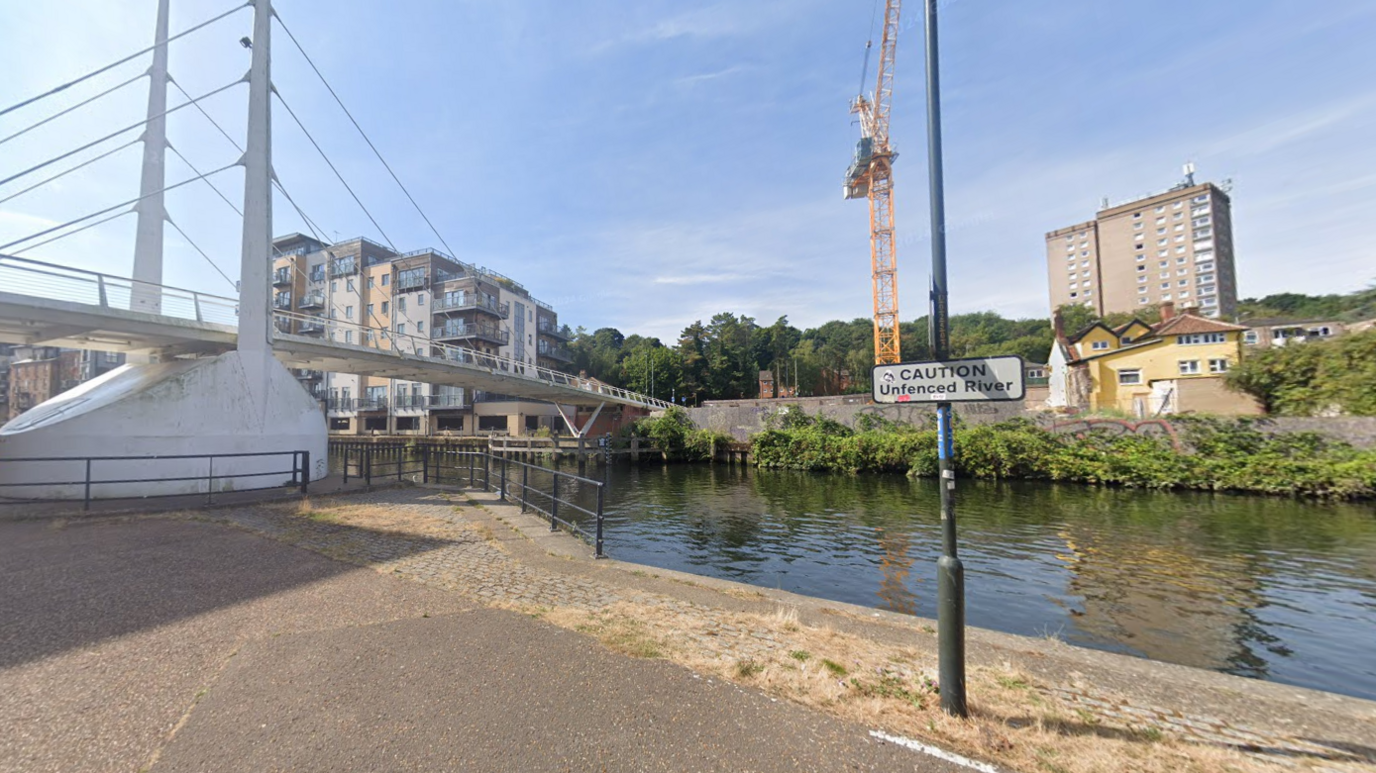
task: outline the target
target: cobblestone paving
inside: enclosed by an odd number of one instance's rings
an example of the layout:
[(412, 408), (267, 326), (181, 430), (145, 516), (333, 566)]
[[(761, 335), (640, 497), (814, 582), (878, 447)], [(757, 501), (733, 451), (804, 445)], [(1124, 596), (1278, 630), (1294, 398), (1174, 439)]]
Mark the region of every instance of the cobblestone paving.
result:
[[(339, 559), (367, 566), (397, 577), (458, 592), (483, 603), (531, 612), (554, 608), (571, 608), (595, 613), (607, 611), (620, 602), (648, 606), (668, 616), (683, 642), (697, 648), (697, 654), (729, 663), (786, 657), (790, 648), (770, 631), (742, 626), (740, 615), (668, 596), (610, 585), (599, 581), (529, 566), (510, 554), (462, 512), (476, 507), (464, 493), (445, 494), (429, 490), (392, 489), (347, 497), (339, 502), (348, 506), (384, 506), (388, 512), (442, 521), (446, 527), (430, 536), (420, 537), (307, 519), (259, 508), (222, 510), (212, 517)], [(1330, 761), (1333, 771), (1369, 770), (1365, 756), (1299, 739), (1276, 737), (1213, 718), (1199, 717), (1097, 697), (1085, 691), (1052, 686), (1041, 691), (1102, 720), (1140, 729), (1152, 728), (1195, 741), (1232, 747), (1284, 766), (1286, 757), (1307, 755)]]

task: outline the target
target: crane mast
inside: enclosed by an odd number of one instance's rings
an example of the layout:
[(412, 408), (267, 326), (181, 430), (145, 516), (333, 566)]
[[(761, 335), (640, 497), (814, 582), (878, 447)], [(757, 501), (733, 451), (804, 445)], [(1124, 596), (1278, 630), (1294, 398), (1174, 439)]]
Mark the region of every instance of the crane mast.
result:
[(847, 199), (865, 197), (869, 199), (870, 216), (875, 362), (881, 365), (901, 362), (894, 234), (892, 166), (897, 154), (892, 151), (889, 140), (889, 122), (893, 84), (895, 54), (901, 0), (886, 0), (876, 87), (869, 99), (861, 93), (851, 104), (851, 112), (858, 114), (862, 135), (846, 177), (843, 196)]

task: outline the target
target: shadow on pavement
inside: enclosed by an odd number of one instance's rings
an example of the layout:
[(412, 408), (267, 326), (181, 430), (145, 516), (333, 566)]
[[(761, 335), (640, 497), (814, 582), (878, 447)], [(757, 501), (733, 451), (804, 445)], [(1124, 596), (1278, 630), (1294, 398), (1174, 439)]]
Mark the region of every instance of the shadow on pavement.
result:
[[(168, 623), (326, 579), (358, 568), (343, 562), (304, 558), (301, 550), (222, 525), (168, 518), (152, 518), (135, 521), (104, 519), (75, 523), (48, 521), (0, 522), (0, 669)], [(415, 555), (453, 544), (446, 540), (413, 537), (396, 543), (405, 555)], [(354, 533), (365, 540), (377, 534), (371, 530), (336, 524), (330, 527), (334, 535)]]

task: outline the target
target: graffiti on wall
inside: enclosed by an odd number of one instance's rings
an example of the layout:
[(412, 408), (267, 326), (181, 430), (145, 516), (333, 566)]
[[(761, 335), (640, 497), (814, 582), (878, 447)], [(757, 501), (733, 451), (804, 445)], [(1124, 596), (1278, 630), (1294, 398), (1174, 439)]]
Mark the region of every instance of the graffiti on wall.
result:
[(1170, 422), (1162, 419), (1153, 419), (1134, 422), (1129, 420), (1109, 418), (1080, 418), (1054, 422), (1048, 429), (1055, 434), (1069, 434), (1081, 439), (1091, 432), (1113, 436), (1136, 435), (1147, 437), (1167, 437), (1177, 451), (1183, 450), (1176, 430)]

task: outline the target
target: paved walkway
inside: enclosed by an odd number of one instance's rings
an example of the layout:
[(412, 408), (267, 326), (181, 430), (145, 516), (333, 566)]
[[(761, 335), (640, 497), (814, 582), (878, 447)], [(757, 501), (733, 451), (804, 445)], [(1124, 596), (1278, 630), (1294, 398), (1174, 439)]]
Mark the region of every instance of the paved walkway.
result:
[[(516, 612), (482, 607), (472, 596), (387, 577), (213, 521), (162, 517), (70, 523), (38, 521), (0, 523), (0, 768), (6, 771), (418, 771), (604, 770), (639, 771), (956, 770), (945, 763), (870, 738), (867, 729), (660, 661), (618, 656), (590, 638)], [(459, 565), (491, 578), (474, 591), (551, 581), (550, 590), (595, 606), (608, 599), (583, 581), (563, 582), (505, 560), (480, 534), (407, 538), (243, 510), (216, 515), (328, 553), (368, 556), (434, 586)]]

